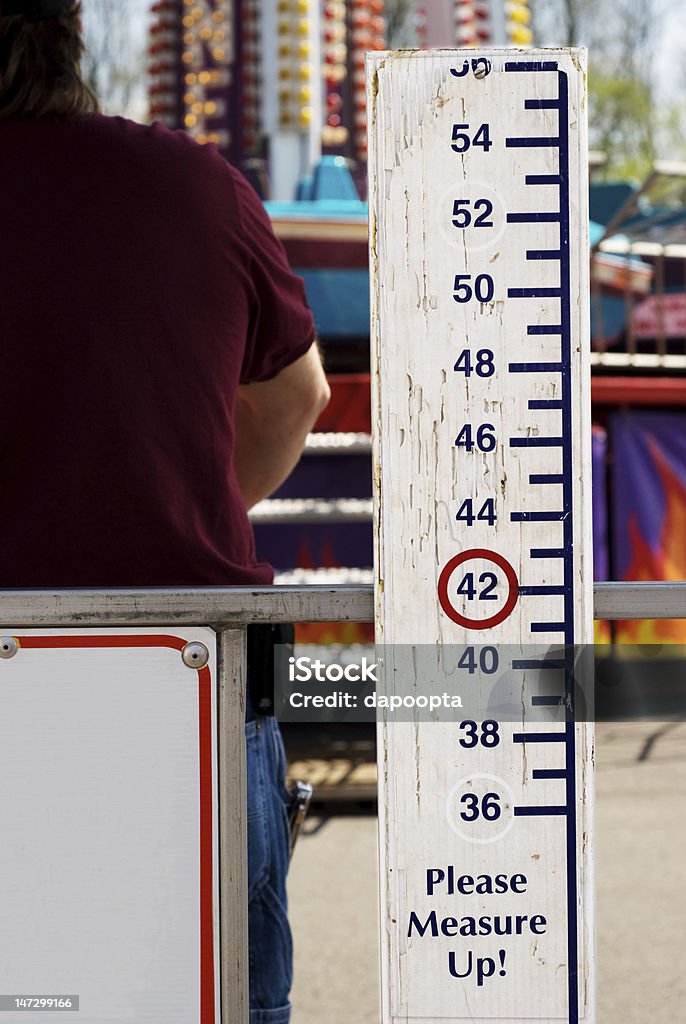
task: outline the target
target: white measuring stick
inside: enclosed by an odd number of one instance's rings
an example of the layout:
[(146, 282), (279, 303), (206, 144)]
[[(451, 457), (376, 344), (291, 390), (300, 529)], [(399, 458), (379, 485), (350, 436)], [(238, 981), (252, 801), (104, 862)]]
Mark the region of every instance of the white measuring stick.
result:
[[(370, 164), (370, 246), (374, 391), (378, 636), (391, 660), (389, 645), (442, 645), (444, 666), (465, 705), (454, 722), (382, 723), (379, 739), (383, 1022), (592, 1021), (591, 726), (575, 717), (568, 645), (592, 643), (587, 205), (584, 56), (579, 50), (467, 50), (369, 55)], [(476, 680), (496, 670), (522, 682), (520, 721), (469, 710)], [(539, 645), (539, 657), (513, 657), (508, 644)], [(526, 687), (533, 677), (546, 680), (546, 696), (530, 698)], [(554, 665), (549, 649), (563, 652)]]

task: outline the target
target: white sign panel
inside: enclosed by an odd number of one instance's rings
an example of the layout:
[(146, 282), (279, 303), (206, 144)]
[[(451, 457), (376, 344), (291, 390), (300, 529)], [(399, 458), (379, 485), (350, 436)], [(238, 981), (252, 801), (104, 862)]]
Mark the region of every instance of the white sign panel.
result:
[[(215, 1024), (219, 1020), (215, 634), (208, 629), (167, 630), (2, 631), (5, 640), (0, 669), (0, 1018), (4, 1024), (45, 1021), (45, 1010), (60, 1010), (90, 1024), (172, 1024)], [(202, 668), (204, 648), (187, 648), (188, 643), (205, 645), (210, 659)]]
[[(388, 661), (394, 645), (442, 645), (446, 676), (458, 681), (464, 705), (453, 723), (386, 721), (380, 732), (382, 916), (384, 936), (383, 1022), (509, 1021), (510, 1023), (591, 1020), (590, 800), (591, 726), (575, 717), (572, 644), (592, 643), (587, 195), (583, 54), (578, 51), (463, 50), (369, 56), (370, 158), (370, 228), (376, 439), (377, 627)], [(521, 680), (521, 709), (501, 720), (469, 702), (491, 672)], [(506, 645), (537, 645), (517, 657)]]

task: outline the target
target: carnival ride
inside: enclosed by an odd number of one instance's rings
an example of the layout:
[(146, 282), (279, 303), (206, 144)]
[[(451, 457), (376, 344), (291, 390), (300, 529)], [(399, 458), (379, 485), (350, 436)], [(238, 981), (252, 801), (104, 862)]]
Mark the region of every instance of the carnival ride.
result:
[[(383, 0), (160, 0), (153, 4), (150, 37), (150, 116), (176, 128), (183, 128), (202, 143), (212, 143), (247, 176), (263, 199), (294, 270), (303, 277), (325, 355), (333, 396), (295, 472), (277, 494), (254, 509), (253, 520), (260, 557), (273, 562), (282, 582), (368, 582), (372, 581), (371, 428), (369, 404), (369, 295), (367, 250), (365, 52), (387, 48)], [(596, 578), (678, 579), (686, 577), (686, 415), (679, 410), (686, 397), (686, 166), (658, 163), (643, 185), (599, 180), (600, 162), (595, 154), (590, 167), (592, 349), (594, 430), (594, 554)], [(403, 27), (405, 45), (464, 47), (532, 44), (527, 0), (417, 0), (409, 8)], [(301, 627), (301, 639), (369, 640), (369, 626), (338, 624), (335, 628)], [(642, 624), (641, 640), (685, 640), (683, 623)], [(638, 639), (637, 627), (628, 624), (617, 634), (624, 639)], [(624, 486), (629, 472), (634, 486)]]

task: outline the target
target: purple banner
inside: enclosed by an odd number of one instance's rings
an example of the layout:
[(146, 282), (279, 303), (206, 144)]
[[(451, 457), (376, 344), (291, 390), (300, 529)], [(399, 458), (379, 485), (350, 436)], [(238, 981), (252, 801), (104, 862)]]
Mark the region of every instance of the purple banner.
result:
[[(686, 580), (686, 413), (624, 412), (613, 414), (610, 423), (612, 454), (612, 479), (613, 577), (619, 580)], [(686, 620), (655, 621), (619, 623), (616, 640), (626, 643), (686, 643)]]
[(592, 431), (592, 509), (593, 531), (593, 580), (607, 580), (609, 576), (608, 525), (606, 477), (607, 433), (605, 429), (594, 425)]

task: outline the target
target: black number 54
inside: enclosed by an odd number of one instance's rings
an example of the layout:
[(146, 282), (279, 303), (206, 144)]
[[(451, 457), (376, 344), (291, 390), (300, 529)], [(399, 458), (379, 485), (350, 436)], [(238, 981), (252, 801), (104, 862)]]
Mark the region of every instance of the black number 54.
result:
[(490, 137), (489, 126), (487, 123), (482, 123), (472, 137), (469, 124), (454, 124), (452, 128), (452, 144), (451, 148), (457, 153), (464, 153), (472, 147), (482, 147), (485, 153), (492, 147), (493, 143)]

